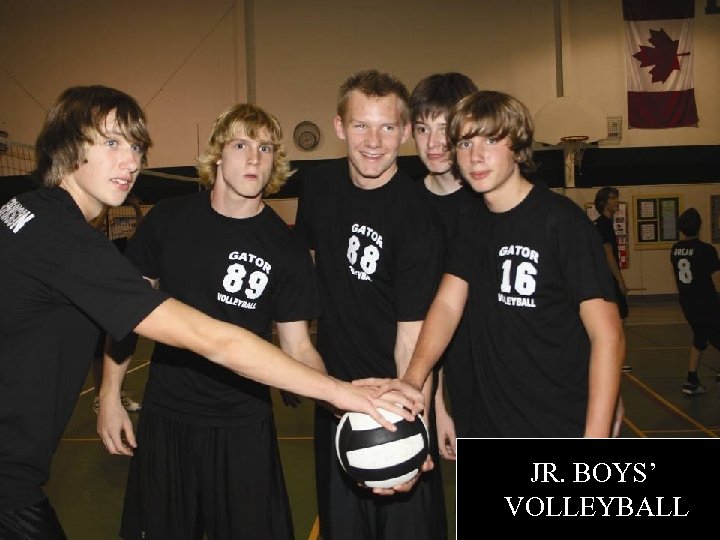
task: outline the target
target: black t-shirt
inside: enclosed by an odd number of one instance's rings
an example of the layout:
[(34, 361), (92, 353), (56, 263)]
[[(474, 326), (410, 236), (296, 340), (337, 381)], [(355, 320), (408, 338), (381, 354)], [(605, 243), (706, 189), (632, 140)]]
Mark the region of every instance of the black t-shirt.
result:
[[(459, 436), (466, 436), (468, 432), (471, 412), (470, 405), (477, 390), (473, 373), (469, 334), (465, 317), (463, 316), (453, 337), (437, 365), (444, 367), (447, 390), (456, 431)], [(444, 246), (449, 249), (460, 212), (472, 205), (480, 203), (481, 196), (464, 185), (453, 193), (445, 195), (438, 195), (427, 189), (423, 180), (419, 180), (418, 185), (429, 215), (435, 220), (436, 225), (443, 233)]]
[(601, 244), (591, 222), (578, 206), (568, 199), (536, 185), (519, 205), (504, 213), (491, 213), (482, 202), (464, 212), (459, 219), (446, 271), (468, 282), (469, 295), (466, 307), (478, 390), (473, 406), (472, 437), (579, 437), (583, 435), (588, 395), (589, 339), (579, 315), (579, 303), (595, 297), (614, 301), (613, 285)]
[(695, 310), (717, 312), (720, 308), (720, 303), (712, 279), (712, 274), (720, 269), (720, 261), (715, 247), (696, 238), (677, 241), (670, 250), (670, 258), (681, 305), (686, 308)]
[(350, 181), (348, 160), (342, 159), (318, 167), (304, 182), (295, 227), (306, 239), (309, 246), (315, 253), (323, 315), (319, 320), (317, 344), (329, 373), (344, 380), (373, 376), (396, 377), (394, 351), (398, 321), (422, 321), (437, 289), (442, 261), (438, 233), (424, 209), (420, 194), (408, 176), (398, 171), (389, 182), (378, 188), (370, 190), (359, 189)]
[[(161, 290), (215, 318), (238, 325), (270, 341), (273, 321), (286, 322), (314, 319), (319, 315), (319, 303), (313, 267), (307, 247), (268, 205), (257, 216), (243, 219), (230, 218), (217, 213), (210, 205), (210, 191), (160, 201), (141, 222), (126, 251), (126, 255), (146, 277), (159, 279)], [(181, 420), (201, 425), (228, 426), (249, 419), (264, 417), (271, 413), (270, 393), (267, 386), (245, 378), (190, 351), (157, 343), (154, 350), (144, 400), (145, 407)]]
[(594, 222), (603, 244), (609, 243), (611, 246), (613, 255), (616, 263), (619, 268), (619, 252), (617, 240), (612, 220), (605, 215), (601, 214)]
[(151, 288), (138, 272), (101, 233), (89, 226), (71, 196), (62, 188), (43, 188), (14, 198), (0, 209), (0, 511), (34, 504), (43, 498), (41, 487), (47, 480), (52, 457), (72, 412), (89, 368), (100, 327), (118, 339), (123, 337), (168, 297)]
[(444, 195), (438, 195), (427, 189), (422, 179), (417, 184), (429, 214), (434, 221), (436, 225), (441, 231), (444, 242), (447, 250), (452, 242), (452, 236), (455, 230), (455, 226), (459, 215), (462, 210), (480, 199), (480, 196), (476, 194), (469, 188), (463, 185), (461, 188), (450, 194)]

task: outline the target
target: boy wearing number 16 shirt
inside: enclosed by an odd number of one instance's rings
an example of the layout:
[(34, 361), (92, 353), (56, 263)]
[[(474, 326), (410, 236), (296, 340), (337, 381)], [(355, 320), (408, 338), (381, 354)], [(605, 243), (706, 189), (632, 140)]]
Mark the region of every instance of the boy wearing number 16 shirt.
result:
[(525, 106), (514, 98), (500, 92), (480, 91), (463, 98), (450, 114), (448, 136), (455, 165), (471, 188), (482, 196), (482, 201), (463, 212), (459, 217), (441, 285), (426, 318), (405, 379), (419, 388), (448, 343), (465, 309), (470, 331), (473, 372), (478, 388), (472, 404), (471, 424), (468, 435), (478, 437), (606, 437), (610, 436), (618, 395), (624, 340), (608, 267), (594, 225), (574, 202), (526, 179), (525, 175), (532, 170), (532, 120)]

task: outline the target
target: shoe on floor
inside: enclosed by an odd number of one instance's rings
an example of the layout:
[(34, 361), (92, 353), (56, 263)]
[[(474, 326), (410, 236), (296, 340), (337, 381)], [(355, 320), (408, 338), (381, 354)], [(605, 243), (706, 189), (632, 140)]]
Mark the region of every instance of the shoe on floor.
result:
[(140, 411), (142, 407), (141, 404), (134, 400), (130, 397), (123, 391), (121, 394), (121, 402), (126, 411), (131, 412), (136, 412)]
[[(131, 412), (136, 412), (140, 411), (142, 407), (140, 403), (137, 402), (131, 398), (123, 391), (121, 394), (121, 402), (126, 411)], [(93, 412), (97, 415), (100, 407), (99, 402), (99, 398), (95, 397), (93, 401)]]
[(694, 383), (686, 382), (682, 388), (682, 392), (687, 396), (692, 396), (704, 394), (706, 392), (706, 388), (700, 383)]
[(622, 368), (622, 372), (625, 373), (630, 373), (633, 371), (633, 367), (630, 365), (623, 365)]

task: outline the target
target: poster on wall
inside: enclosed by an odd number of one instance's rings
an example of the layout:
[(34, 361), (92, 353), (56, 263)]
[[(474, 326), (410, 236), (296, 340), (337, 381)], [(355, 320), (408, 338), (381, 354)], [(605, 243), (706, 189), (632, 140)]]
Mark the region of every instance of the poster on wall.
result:
[[(629, 250), (628, 227), (627, 206), (627, 202), (619, 202), (619, 207), (613, 218), (613, 224), (618, 246), (618, 261), (620, 269), (624, 270), (629, 268)], [(600, 216), (592, 203), (586, 203), (585, 209), (588, 216), (593, 222)]]
[(679, 240), (678, 220), (682, 198), (679, 194), (665, 194), (661, 195), (646, 195), (642, 197), (633, 197), (635, 210), (637, 218), (635, 228), (636, 249), (669, 249), (675, 241)]
[(677, 225), (679, 214), (678, 206), (679, 202), (676, 198), (671, 198), (667, 199), (660, 199), (660, 217), (659, 221), (660, 229), (660, 241), (671, 241), (673, 242), (679, 240), (678, 226)]

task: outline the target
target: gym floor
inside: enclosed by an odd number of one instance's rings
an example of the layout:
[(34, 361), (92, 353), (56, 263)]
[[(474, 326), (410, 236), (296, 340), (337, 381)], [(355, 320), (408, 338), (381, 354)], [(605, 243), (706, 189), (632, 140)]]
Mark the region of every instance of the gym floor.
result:
[[(720, 437), (720, 403), (714, 377), (720, 362), (720, 353), (709, 347), (702, 359), (699, 374), (708, 391), (702, 396), (686, 397), (680, 392), (686, 373), (691, 334), (675, 299), (631, 299), (630, 315), (626, 321), (627, 362), (634, 370), (622, 376), (622, 393), (627, 413), (620, 436), (633, 438), (652, 437)], [(96, 434), (92, 402), (93, 394), (92, 379), (89, 377), (74, 414), (57, 451), (47, 492), (58, 513), (70, 540), (94, 540), (117, 539), (128, 458), (107, 455)], [(318, 539), (314, 486), (314, 471), (312, 449), (312, 405), (307, 399), (296, 409), (286, 409), (276, 393), (276, 418), (281, 451), (292, 509), (297, 540)], [(125, 380), (128, 392), (138, 400), (142, 395), (152, 344), (142, 341)], [(455, 538), (455, 466), (445, 461), (442, 465), (446, 492), (450, 538)]]

